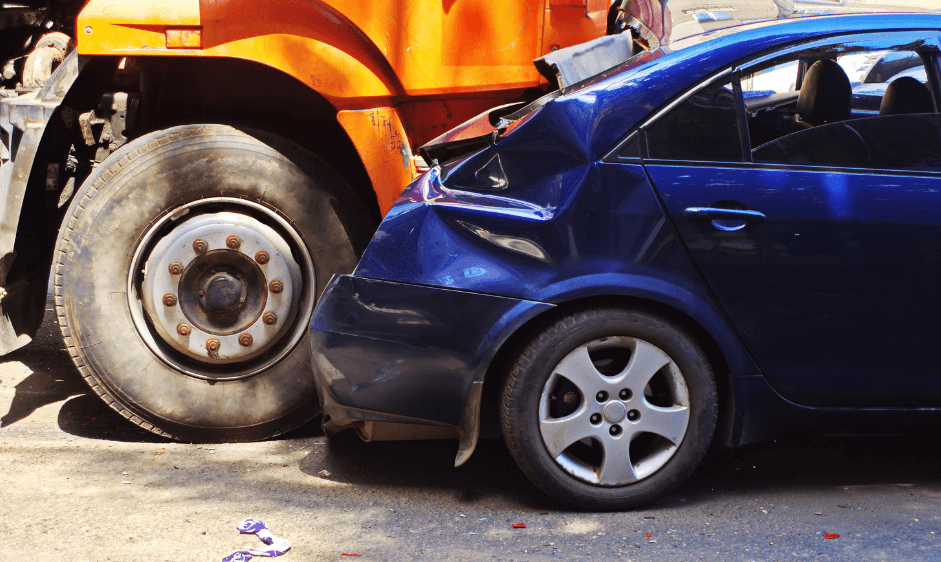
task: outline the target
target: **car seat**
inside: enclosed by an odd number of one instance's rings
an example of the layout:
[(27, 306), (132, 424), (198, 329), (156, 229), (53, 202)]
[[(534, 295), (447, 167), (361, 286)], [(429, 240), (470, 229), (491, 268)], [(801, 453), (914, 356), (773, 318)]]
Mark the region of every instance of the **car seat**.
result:
[(839, 64), (829, 59), (821, 59), (814, 63), (807, 72), (803, 80), (797, 103), (797, 112), (800, 124), (811, 127), (846, 120), (851, 114), (852, 89), (849, 79)]
[(912, 77), (905, 76), (892, 81), (887, 87), (883, 95), (879, 112), (880, 116), (920, 113), (934, 113), (934, 106), (930, 90), (918, 80)]

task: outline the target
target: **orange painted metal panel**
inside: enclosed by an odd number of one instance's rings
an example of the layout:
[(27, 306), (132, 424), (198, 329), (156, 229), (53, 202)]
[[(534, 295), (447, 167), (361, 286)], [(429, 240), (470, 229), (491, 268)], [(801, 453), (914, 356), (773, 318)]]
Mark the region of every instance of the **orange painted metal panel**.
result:
[[(78, 51), (86, 55), (229, 57), (259, 62), (287, 73), (328, 99), (340, 111), (339, 120), (352, 138), (366, 166), (384, 209), (409, 181), (413, 170), (404, 161), (395, 169), (392, 144), (399, 142), (406, 152), (482, 111), (520, 97), (524, 90), (545, 83), (531, 61), (555, 48), (573, 45), (605, 34), (608, 0), (389, 0), (377, 3), (358, 0), (282, 0), (266, 2), (255, 0), (90, 0), (78, 18)], [(167, 30), (199, 30), (200, 47), (188, 48), (171, 36), (171, 48), (167, 48)], [(400, 136), (393, 141), (381, 131), (391, 130)], [(376, 127), (374, 119), (385, 119), (389, 127)]]
[(552, 5), (546, 10), (546, 21), (544, 37), (542, 47), (543, 53), (556, 49), (569, 46), (602, 36), (606, 33), (607, 19), (607, 14), (609, 6), (608, 0), (577, 0), (552, 0)]
[[(79, 17), (78, 49), (81, 54), (189, 56), (225, 56), (253, 60), (286, 71), (327, 97), (339, 107), (362, 107), (365, 98), (438, 95), (533, 87), (542, 80), (530, 62), (556, 44), (563, 47), (603, 35), (606, 18), (605, 0), (587, 0), (588, 7), (548, 6), (546, 0), (503, 0), (496, 5), (490, 0), (402, 0), (365, 4), (358, 0), (322, 0), (262, 2), (255, 0), (176, 0), (172, 2), (129, 0), (90, 0)], [(165, 28), (175, 26), (202, 26), (202, 49), (166, 49)], [(544, 37), (545, 23), (551, 23), (552, 41)]]
[(391, 107), (356, 111), (339, 111), (337, 119), (350, 137), (365, 166), (376, 193), (381, 213), (385, 215), (405, 186), (417, 176), (403, 125), (396, 110)]
[[(85, 18), (78, 30), (83, 30), (85, 25), (106, 24), (123, 24), (168, 26), (196, 26), (200, 24), (200, 0), (149, 1), (131, 0), (92, 0), (81, 15)], [(80, 33), (79, 39), (81, 43), (82, 38)]]

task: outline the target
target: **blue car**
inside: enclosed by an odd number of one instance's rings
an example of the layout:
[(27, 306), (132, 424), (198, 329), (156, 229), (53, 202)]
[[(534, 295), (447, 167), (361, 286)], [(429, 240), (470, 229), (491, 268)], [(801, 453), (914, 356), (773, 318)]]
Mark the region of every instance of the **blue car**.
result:
[[(446, 134), (422, 149), (432, 168), (412, 184), (388, 213), (353, 274), (336, 277), (324, 292), (312, 322), (312, 363), (328, 433), (354, 428), (365, 440), (428, 438), (458, 439), (457, 466), (469, 459), (482, 432), (497, 425), (513, 458), (535, 486), (560, 502), (585, 509), (624, 509), (651, 502), (688, 478), (715, 439), (733, 447), (796, 433), (886, 432), (933, 426), (941, 417), (941, 168), (941, 14), (818, 15), (744, 24), (657, 43), (646, 29), (624, 32), (645, 48), (635, 55), (614, 37), (536, 62), (561, 88), (524, 107), (501, 108)], [(889, 52), (918, 61), (927, 83), (905, 76), (888, 83), (877, 111), (852, 105), (854, 73), (846, 57)], [(612, 67), (585, 78), (591, 59)]]

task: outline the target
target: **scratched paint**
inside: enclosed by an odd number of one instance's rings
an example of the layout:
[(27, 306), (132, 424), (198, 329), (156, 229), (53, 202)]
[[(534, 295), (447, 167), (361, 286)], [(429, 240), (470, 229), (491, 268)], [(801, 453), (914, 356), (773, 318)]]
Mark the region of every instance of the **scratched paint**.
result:
[(398, 154), (401, 156), (403, 169), (410, 171), (411, 161), (411, 155), (407, 144), (398, 129), (390, 119), (382, 112), (377, 110), (370, 112), (371, 123), (381, 141), (382, 147), (390, 154)]

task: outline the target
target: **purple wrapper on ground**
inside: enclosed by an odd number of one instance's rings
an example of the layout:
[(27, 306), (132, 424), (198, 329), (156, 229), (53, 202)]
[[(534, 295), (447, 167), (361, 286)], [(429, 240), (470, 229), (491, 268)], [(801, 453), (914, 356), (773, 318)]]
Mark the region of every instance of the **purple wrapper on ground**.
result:
[(275, 537), (263, 522), (249, 518), (241, 522), (237, 527), (240, 533), (245, 534), (256, 534), (261, 541), (270, 546), (268, 549), (250, 549), (237, 551), (228, 556), (223, 558), (223, 562), (246, 562), (255, 556), (262, 557), (274, 557), (279, 556), (290, 550), (291, 546), (288, 540)]

